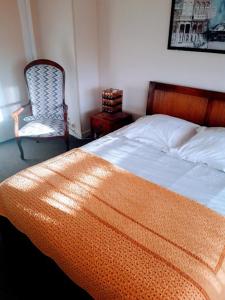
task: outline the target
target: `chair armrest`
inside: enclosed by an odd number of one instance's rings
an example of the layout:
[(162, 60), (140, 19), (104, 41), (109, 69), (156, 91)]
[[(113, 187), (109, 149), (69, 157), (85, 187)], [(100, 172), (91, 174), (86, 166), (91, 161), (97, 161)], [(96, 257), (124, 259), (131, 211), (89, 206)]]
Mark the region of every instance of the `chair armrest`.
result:
[(31, 104), (29, 103), (24, 105), (23, 105), (15, 111), (12, 113), (12, 118), (14, 119), (18, 118), (20, 114), (24, 111), (25, 107), (29, 106)]
[(12, 118), (15, 119), (13, 120), (18, 119), (19, 115), (24, 111), (24, 107), (21, 107), (17, 109), (17, 110), (12, 113)]
[(29, 103), (27, 104), (26, 104), (22, 106), (12, 113), (12, 115), (11, 115), (14, 120), (14, 132), (16, 137), (20, 136), (19, 135), (19, 118), (20, 114), (24, 111), (25, 107), (26, 107), (31, 104)]

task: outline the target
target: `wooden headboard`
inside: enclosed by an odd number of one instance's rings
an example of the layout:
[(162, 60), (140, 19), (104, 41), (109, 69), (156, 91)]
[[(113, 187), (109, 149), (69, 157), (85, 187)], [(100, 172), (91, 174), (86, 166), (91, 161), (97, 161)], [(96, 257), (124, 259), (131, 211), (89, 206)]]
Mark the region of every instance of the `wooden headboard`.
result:
[(147, 115), (156, 114), (164, 114), (169, 115), (187, 120), (195, 123), (200, 125), (216, 127), (215, 126), (221, 127), (225, 127), (225, 93), (182, 86), (175, 85), (156, 82), (150, 82), (149, 89), (148, 101), (147, 106)]

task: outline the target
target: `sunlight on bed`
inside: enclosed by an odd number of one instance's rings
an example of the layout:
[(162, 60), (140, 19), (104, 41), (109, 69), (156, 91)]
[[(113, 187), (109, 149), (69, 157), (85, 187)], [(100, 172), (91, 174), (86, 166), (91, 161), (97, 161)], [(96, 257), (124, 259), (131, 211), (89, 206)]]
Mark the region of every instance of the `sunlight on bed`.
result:
[(47, 193), (48, 194), (40, 199), (40, 200), (45, 202), (49, 204), (49, 205), (58, 209), (66, 213), (71, 214), (80, 209), (79, 201), (78, 203), (76, 200), (75, 198), (74, 200), (76, 194), (72, 197), (70, 196), (68, 192), (68, 196), (64, 195), (60, 193), (60, 189), (64, 187), (59, 187), (61, 188), (57, 191), (53, 191), (53, 190)]
[[(20, 193), (25, 193), (28, 206), (29, 206), (30, 197), (30, 193), (38, 191), (37, 198), (32, 200), (35, 208), (38, 204), (37, 200), (67, 214), (74, 215), (80, 210), (100, 186), (104, 185), (104, 181), (108, 179), (112, 174), (108, 166), (94, 166), (83, 171), (84, 170), (79, 171), (73, 179), (72, 176), (67, 178), (66, 174), (67, 166), (67, 161), (63, 160), (61, 167), (56, 169), (55, 162), (51, 163), (51, 168), (49, 165), (38, 165), (19, 173), (16, 177), (12, 177), (8, 183), (8, 186), (16, 190)], [(24, 202), (21, 208), (34, 216), (35, 218), (44, 220), (45, 216), (26, 207)], [(76, 161), (82, 162), (86, 154), (83, 153), (75, 156)], [(68, 160), (68, 164), (71, 165), (71, 156)], [(46, 221), (50, 223), (50, 219), (46, 218)]]
[(90, 174), (84, 174), (86, 173), (81, 174), (78, 178), (81, 182), (87, 185), (91, 188), (96, 188), (103, 184), (104, 179), (108, 178), (111, 174), (111, 172), (105, 168), (98, 167), (94, 167), (89, 173)]
[[(67, 185), (65, 182), (59, 186), (57, 191), (50, 191), (43, 197), (39, 200), (46, 202), (51, 206), (64, 212), (68, 214), (75, 215), (77, 211), (79, 211), (88, 199), (90, 194), (93, 194), (94, 189), (95, 190), (103, 184), (104, 184), (104, 179), (108, 178), (112, 173), (105, 168), (96, 167), (92, 167), (94, 168), (88, 174), (84, 173), (80, 174), (72, 184)], [(63, 194), (59, 191), (63, 190)]]
[(19, 173), (15, 176), (17, 177), (11, 177), (10, 180), (7, 184), (12, 187), (18, 189), (16, 190), (27, 192), (34, 189), (38, 188), (41, 182), (39, 181), (38, 181), (37, 177), (32, 174)]
[(75, 211), (75, 210), (71, 209), (76, 207), (76, 211), (79, 207), (78, 205), (74, 205), (73, 207), (69, 207), (64, 200), (60, 199), (57, 200), (51, 199), (48, 198), (48, 199), (43, 200), (51, 206), (64, 212), (68, 214), (70, 214)]
[(42, 213), (34, 211), (33, 209), (23, 207), (23, 210), (34, 217), (34, 218), (45, 222), (46, 223), (54, 224), (56, 225), (59, 223), (54, 219), (53, 219), (46, 215)]
[[(47, 171), (51, 171), (54, 173), (55, 171), (62, 172), (67, 168), (71, 168), (71, 164), (75, 163), (74, 162), (75, 160), (76, 164), (78, 164), (82, 163), (85, 159), (85, 153), (70, 153), (68, 154), (67, 152), (62, 155), (62, 156), (54, 158), (47, 162), (43, 162), (42, 167), (40, 170), (40, 172), (44, 173), (44, 171), (47, 175)], [(56, 164), (57, 161), (57, 166)]]
[(219, 292), (220, 294), (222, 291), (222, 290), (225, 280), (225, 271), (220, 270), (220, 271), (217, 276), (218, 278), (218, 280), (220, 284), (217, 289)]

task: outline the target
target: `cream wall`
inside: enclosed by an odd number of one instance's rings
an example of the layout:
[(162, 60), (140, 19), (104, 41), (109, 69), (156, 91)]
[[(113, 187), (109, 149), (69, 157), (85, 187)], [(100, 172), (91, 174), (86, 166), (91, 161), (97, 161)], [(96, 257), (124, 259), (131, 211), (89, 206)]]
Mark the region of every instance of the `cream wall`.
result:
[(123, 89), (125, 94), (124, 109), (138, 115), (144, 114), (145, 112), (148, 84), (150, 80), (173, 83), (182, 84), (189, 86), (225, 91), (225, 55), (167, 50), (168, 31), (170, 18), (171, 0), (98, 0), (100, 39), (100, 50), (99, 54), (100, 62), (100, 83), (101, 87), (117, 87)]
[(30, 0), (31, 9), (37, 54), (37, 58), (49, 59), (57, 62), (64, 67), (66, 74), (66, 87), (65, 92), (66, 102), (70, 108), (68, 112), (69, 116), (70, 132), (75, 135), (81, 136), (80, 112), (79, 99), (76, 58), (75, 47), (74, 25), (73, 8), (72, 0)]
[(74, 0), (74, 16), (75, 36), (76, 38), (75, 43), (77, 59), (77, 68), (79, 92), (81, 122), (83, 136), (90, 134), (90, 115), (91, 115), (100, 109), (99, 92), (99, 51), (98, 44), (99, 40), (98, 31), (98, 26), (97, 3), (95, 0)]
[(26, 63), (26, 56), (23, 41), (19, 12), (17, 4), (17, 0), (0, 0), (0, 67), (0, 138), (0, 142), (11, 138), (14, 136), (13, 127), (13, 121), (11, 117), (11, 112), (18, 108), (19, 104), (26, 101), (26, 94), (23, 73), (23, 69)]
[(37, 55), (38, 58), (44, 58), (54, 60), (63, 66), (66, 72), (66, 101), (69, 107), (69, 122), (70, 132), (79, 137), (88, 135), (90, 131), (89, 115), (96, 111), (98, 102), (99, 75), (98, 64), (98, 39), (97, 16), (97, 9), (96, 0), (30, 0), (33, 23)]
[[(0, 66), (0, 141), (13, 136), (12, 120), (10, 114), (26, 96), (25, 88), (22, 70), (28, 59), (41, 58), (46, 58), (54, 60), (61, 64), (66, 70), (66, 101), (69, 106), (69, 120), (71, 133), (79, 137), (84, 136), (89, 133), (89, 116), (100, 108), (99, 93), (102, 88), (109, 87), (117, 87), (124, 90), (124, 110), (129, 111), (138, 116), (145, 113), (146, 102), (149, 80), (154, 80), (225, 91), (225, 55), (200, 53), (167, 50), (168, 31), (170, 16), (171, 0), (44, 0), (0, 0)], [(19, 5), (22, 21), (20, 21), (17, 1)], [(31, 14), (29, 17), (29, 2), (31, 7)], [(34, 24), (29, 29), (25, 26)]]

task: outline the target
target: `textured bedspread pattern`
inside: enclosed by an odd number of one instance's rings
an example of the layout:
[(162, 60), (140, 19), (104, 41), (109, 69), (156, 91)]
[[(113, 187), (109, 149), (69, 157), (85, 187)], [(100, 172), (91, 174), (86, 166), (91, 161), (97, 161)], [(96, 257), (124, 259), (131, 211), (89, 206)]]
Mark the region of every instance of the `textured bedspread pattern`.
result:
[(6, 217), (20, 230), (25, 233), (42, 252), (54, 259), (57, 264), (78, 284), (85, 289), (96, 299), (216, 299), (225, 299), (225, 219), (221, 216), (195, 202), (142, 179), (115, 166), (106, 161), (80, 149), (65, 154), (23, 171), (7, 180), (0, 185), (0, 214)]

